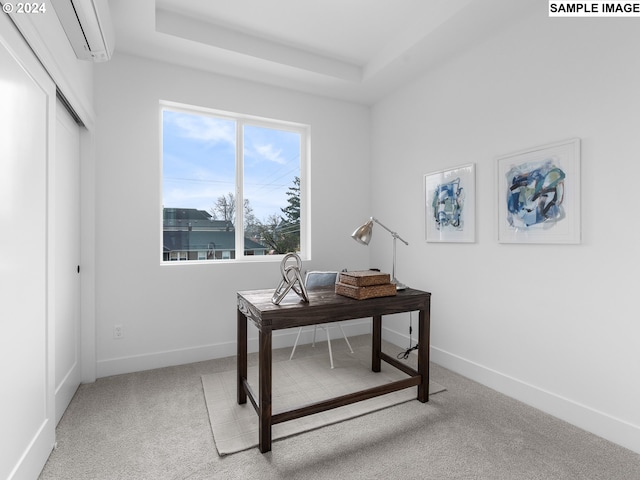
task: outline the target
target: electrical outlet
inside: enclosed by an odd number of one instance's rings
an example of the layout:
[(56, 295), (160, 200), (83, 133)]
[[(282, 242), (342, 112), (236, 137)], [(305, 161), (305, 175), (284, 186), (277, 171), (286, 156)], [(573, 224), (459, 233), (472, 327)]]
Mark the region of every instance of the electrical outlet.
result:
[(114, 339), (119, 339), (124, 337), (123, 326), (121, 325), (114, 325), (113, 335)]

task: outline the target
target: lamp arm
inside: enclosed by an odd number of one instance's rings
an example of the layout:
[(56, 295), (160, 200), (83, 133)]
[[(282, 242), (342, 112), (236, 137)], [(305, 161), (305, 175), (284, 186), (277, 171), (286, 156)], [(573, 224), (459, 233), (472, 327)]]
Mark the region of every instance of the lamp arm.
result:
[(394, 238), (398, 239), (408, 246), (408, 242), (401, 238), (397, 233), (398, 232), (393, 231), (380, 222), (377, 218), (373, 217), (371, 217), (372, 220), (377, 223), (391, 234)]

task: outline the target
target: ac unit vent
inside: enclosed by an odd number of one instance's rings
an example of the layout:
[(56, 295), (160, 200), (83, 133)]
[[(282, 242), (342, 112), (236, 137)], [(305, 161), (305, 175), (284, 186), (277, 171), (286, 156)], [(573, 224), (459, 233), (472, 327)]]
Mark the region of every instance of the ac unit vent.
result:
[(115, 35), (107, 0), (51, 0), (59, 20), (76, 55), (80, 60), (91, 60), (97, 62), (103, 62), (109, 60), (113, 53)]

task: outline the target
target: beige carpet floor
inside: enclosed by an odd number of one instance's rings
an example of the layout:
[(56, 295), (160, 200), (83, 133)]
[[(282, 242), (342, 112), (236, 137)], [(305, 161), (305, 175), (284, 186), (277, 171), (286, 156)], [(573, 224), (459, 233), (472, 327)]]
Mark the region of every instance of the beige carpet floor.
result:
[[(262, 455), (256, 447), (224, 457), (217, 454), (202, 387), (202, 375), (235, 370), (236, 362), (234, 356), (212, 360), (101, 378), (95, 382), (81, 385), (56, 429), (56, 446), (38, 480), (366, 480), (640, 480), (640, 455), (587, 432), (432, 363), (431, 379), (446, 387), (446, 391), (432, 396), (427, 404), (412, 401), (274, 442), (272, 452)], [(296, 352), (296, 359), (323, 354), (328, 369), (327, 346), (323, 344), (301, 345)], [(349, 337), (354, 348), (371, 344), (371, 336)], [(287, 361), (291, 347), (274, 349), (274, 359)], [(384, 351), (393, 356), (406, 349), (383, 342)], [(256, 354), (249, 354), (249, 365), (256, 365)], [(347, 348), (337, 341), (333, 352)], [(412, 354), (407, 362), (414, 367), (416, 356)]]
[[(367, 346), (354, 348), (354, 355), (345, 350), (334, 352), (335, 369), (330, 369), (327, 351), (310, 357), (296, 358), (273, 363), (273, 393), (272, 402), (274, 412), (308, 404), (406, 378), (405, 374), (382, 362), (382, 372), (373, 373), (370, 367), (371, 349)], [(236, 382), (236, 370), (201, 376), (204, 394), (216, 447), (221, 456), (257, 447), (258, 442), (258, 416), (249, 401), (244, 405), (237, 405)], [(335, 409), (275, 425), (271, 428), (274, 441), (353, 418), (416, 399), (417, 389), (413, 387)], [(258, 375), (257, 366), (248, 369), (249, 383), (254, 391), (258, 392)], [(444, 390), (443, 386), (430, 381), (430, 395)]]

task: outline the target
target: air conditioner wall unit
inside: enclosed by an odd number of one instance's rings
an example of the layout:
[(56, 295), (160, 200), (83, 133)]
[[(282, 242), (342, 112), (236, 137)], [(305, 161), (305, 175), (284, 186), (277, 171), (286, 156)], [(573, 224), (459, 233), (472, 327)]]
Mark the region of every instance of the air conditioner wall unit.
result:
[(113, 54), (115, 36), (114, 29), (107, 0), (50, 0), (53, 6), (60, 22), (77, 57), (82, 60), (91, 60), (97, 62), (103, 62), (109, 60)]

